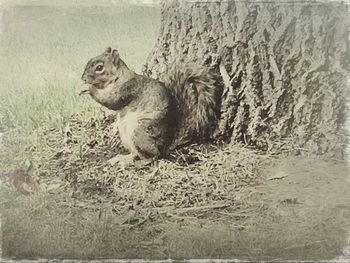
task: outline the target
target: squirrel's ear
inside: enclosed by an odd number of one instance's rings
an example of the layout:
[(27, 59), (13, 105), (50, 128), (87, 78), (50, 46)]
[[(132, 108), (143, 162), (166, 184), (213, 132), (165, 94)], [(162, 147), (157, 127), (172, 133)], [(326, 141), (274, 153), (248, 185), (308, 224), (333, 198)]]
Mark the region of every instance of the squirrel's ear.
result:
[(105, 53), (111, 53), (112, 50), (111, 47), (107, 47), (107, 50), (106, 48)]
[(114, 64), (116, 64), (116, 63), (119, 59), (119, 51), (118, 53), (117, 49), (113, 49), (112, 53), (113, 59)]

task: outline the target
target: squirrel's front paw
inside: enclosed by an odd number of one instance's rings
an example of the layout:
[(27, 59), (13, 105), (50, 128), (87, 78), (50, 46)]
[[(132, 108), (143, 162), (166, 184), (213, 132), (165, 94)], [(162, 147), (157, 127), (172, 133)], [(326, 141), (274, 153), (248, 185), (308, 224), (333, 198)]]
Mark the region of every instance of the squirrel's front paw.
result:
[(118, 155), (108, 160), (107, 163), (113, 166), (118, 165), (122, 168), (124, 169), (132, 165), (133, 165), (134, 159), (133, 155), (132, 154), (128, 154), (126, 155)]

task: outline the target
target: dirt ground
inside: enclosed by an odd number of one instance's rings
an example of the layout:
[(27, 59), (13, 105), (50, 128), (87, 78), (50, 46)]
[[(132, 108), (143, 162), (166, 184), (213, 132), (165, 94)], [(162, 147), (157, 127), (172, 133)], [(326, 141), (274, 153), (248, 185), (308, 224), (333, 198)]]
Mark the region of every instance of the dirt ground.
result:
[[(304, 238), (290, 246), (286, 244), (283, 249), (287, 250), (291, 249), (297, 251), (307, 250), (311, 248), (316, 250), (320, 249), (324, 246), (328, 246), (330, 250), (337, 243), (344, 248), (347, 244), (347, 231), (350, 226), (350, 202), (349, 185), (350, 179), (347, 164), (343, 162), (326, 161), (310, 158), (302, 158), (289, 157), (280, 160), (275, 164), (267, 168), (264, 172), (266, 180), (261, 188), (264, 193), (263, 201), (269, 204), (269, 208), (276, 218), (279, 218), (278, 222), (283, 225), (285, 231), (281, 231), (289, 239), (295, 234), (294, 238), (301, 238), (296, 236), (304, 232)], [(330, 258), (322, 257), (323, 252), (319, 250), (319, 259), (332, 259)], [(313, 236), (318, 236), (318, 238), (310, 238)], [(332, 252), (336, 254), (336, 249)]]
[[(141, 169), (130, 167), (126, 169), (116, 166), (110, 166), (107, 162), (116, 152), (125, 153), (121, 147), (112, 125), (113, 117), (93, 118), (83, 121), (74, 115), (64, 129), (46, 128), (38, 131), (30, 136), (14, 136), (4, 135), (0, 155), (3, 165), (1, 172), (2, 251), (4, 258), (13, 259), (58, 258), (94, 259), (103, 258), (187, 259), (200, 258), (233, 258), (245, 260), (329, 260), (339, 257), (346, 246), (350, 227), (350, 205), (349, 174), (346, 162), (339, 160), (324, 160), (319, 157), (286, 153), (265, 153), (238, 145), (203, 146), (195, 145), (173, 154), (169, 160), (161, 160), (157, 167), (148, 167)], [(14, 174), (15, 169), (22, 169), (29, 174), (23, 177)]]

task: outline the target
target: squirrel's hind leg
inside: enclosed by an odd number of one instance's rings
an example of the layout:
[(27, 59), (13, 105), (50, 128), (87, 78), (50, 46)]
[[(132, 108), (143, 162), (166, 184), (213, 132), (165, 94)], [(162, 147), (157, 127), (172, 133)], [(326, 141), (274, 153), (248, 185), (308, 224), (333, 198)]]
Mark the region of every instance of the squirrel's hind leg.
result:
[(162, 138), (158, 138), (158, 136), (155, 137), (147, 132), (146, 129), (139, 128), (134, 134), (133, 138), (133, 142), (136, 149), (137, 149), (139, 160), (134, 160), (137, 162), (144, 165), (153, 164), (161, 157), (162, 157)]
[(149, 165), (158, 167), (158, 159), (150, 158), (146, 159), (139, 159), (134, 161), (134, 163), (135, 167), (140, 168), (145, 167), (143, 166), (147, 166)]
[(164, 140), (160, 134), (150, 134), (147, 129), (141, 124), (134, 132), (130, 139), (131, 139), (129, 145), (133, 146), (129, 148), (130, 154), (126, 155), (118, 155), (110, 159), (108, 163), (112, 165), (120, 165), (124, 168), (129, 166), (134, 165), (139, 168), (149, 165), (157, 165), (158, 161), (164, 154), (161, 149), (166, 149), (165, 145)]
[(137, 155), (136, 157), (132, 154), (129, 154), (125, 155), (117, 155), (107, 161), (111, 166), (115, 166), (118, 165), (123, 169), (134, 165), (135, 167), (140, 168), (141, 168), (148, 165), (153, 165), (157, 164), (157, 159), (152, 158), (140, 159)]
[(110, 165), (114, 166), (118, 164), (119, 165), (124, 169), (127, 167), (131, 166), (134, 163), (135, 157), (133, 154), (128, 154), (126, 155), (116, 155), (116, 156), (112, 158), (107, 161)]

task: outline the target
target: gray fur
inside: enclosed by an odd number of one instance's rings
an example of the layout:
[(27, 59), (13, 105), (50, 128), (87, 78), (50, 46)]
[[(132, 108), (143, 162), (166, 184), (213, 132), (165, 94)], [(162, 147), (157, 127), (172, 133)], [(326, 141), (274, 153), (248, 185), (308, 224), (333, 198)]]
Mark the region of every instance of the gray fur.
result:
[[(120, 58), (117, 49), (108, 48), (105, 52), (89, 61), (84, 71), (82, 78), (84, 85), (89, 85), (88, 93), (98, 102), (108, 108), (118, 112), (120, 131), (122, 135), (122, 142), (137, 159), (156, 159), (167, 155), (169, 150), (194, 140), (208, 137), (216, 124), (217, 117), (215, 93), (215, 81), (213, 75), (204, 70), (174, 70), (165, 84), (157, 80), (137, 74), (130, 70)], [(105, 67), (101, 71), (101, 66), (97, 68), (101, 64)], [(129, 137), (128, 131), (132, 132)]]

